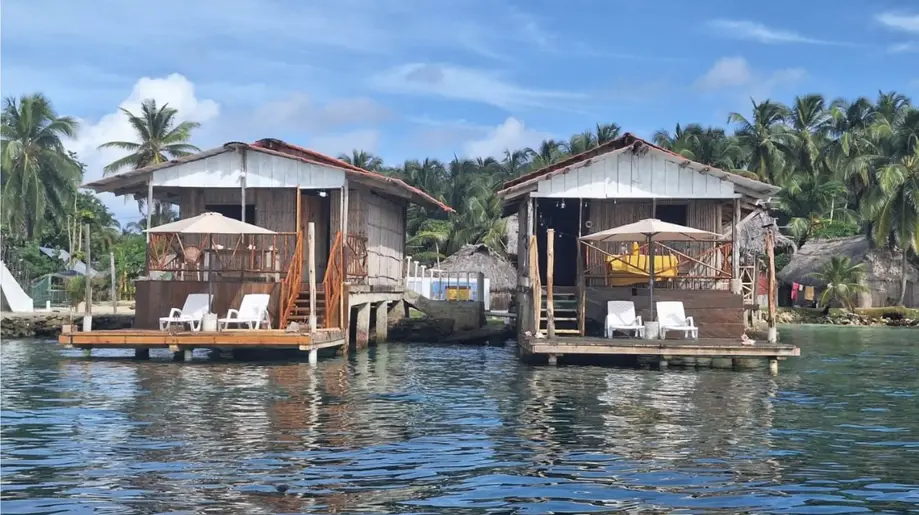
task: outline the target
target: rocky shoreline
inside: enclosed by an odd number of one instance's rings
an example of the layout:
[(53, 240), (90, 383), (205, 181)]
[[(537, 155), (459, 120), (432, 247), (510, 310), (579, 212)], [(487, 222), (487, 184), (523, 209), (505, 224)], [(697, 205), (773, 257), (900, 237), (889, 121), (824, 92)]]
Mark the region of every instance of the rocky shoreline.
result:
[[(38, 312), (34, 313), (3, 313), (0, 319), (0, 338), (4, 339), (35, 338), (57, 338), (63, 325), (70, 324), (82, 327), (83, 315), (64, 312)], [(134, 313), (121, 313), (115, 314), (109, 313), (93, 315), (93, 328), (106, 330), (131, 328), (134, 322)]]
[(775, 321), (779, 324), (815, 324), (857, 326), (919, 327), (919, 318), (911, 318), (896, 310), (891, 310), (887, 312), (881, 311), (876, 314), (871, 314), (847, 312), (832, 312), (825, 316), (818, 310), (782, 310), (777, 313)]

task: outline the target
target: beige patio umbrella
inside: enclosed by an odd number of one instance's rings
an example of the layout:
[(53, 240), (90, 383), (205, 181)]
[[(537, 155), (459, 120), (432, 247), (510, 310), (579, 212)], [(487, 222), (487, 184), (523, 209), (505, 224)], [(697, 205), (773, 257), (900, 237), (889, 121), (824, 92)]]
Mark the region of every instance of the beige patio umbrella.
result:
[(655, 265), (653, 241), (712, 241), (721, 239), (721, 235), (708, 231), (666, 222), (656, 219), (644, 219), (637, 222), (587, 235), (579, 238), (583, 241), (600, 242), (624, 242), (644, 240), (648, 243), (649, 253), (649, 300), (652, 320), (656, 320), (653, 294), (655, 278), (654, 263)]
[[(278, 233), (271, 230), (230, 218), (215, 212), (205, 212), (203, 214), (154, 227), (145, 231), (151, 233), (192, 234), (208, 234), (208, 252), (212, 254), (213, 246), (213, 234), (230, 235), (273, 235)], [(213, 259), (208, 259), (208, 289), (209, 295), (213, 296), (212, 289), (212, 269)]]

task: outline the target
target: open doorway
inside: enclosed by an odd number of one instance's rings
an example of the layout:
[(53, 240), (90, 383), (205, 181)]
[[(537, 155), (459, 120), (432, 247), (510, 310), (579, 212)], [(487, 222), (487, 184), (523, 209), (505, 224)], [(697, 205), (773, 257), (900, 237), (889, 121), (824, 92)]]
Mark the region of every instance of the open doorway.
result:
[(661, 221), (686, 226), (688, 226), (688, 204), (657, 204), (655, 211), (655, 218)]
[(538, 199), (536, 212), (537, 216), (536, 225), (537, 242), (539, 253), (539, 271), (542, 283), (546, 284), (547, 272), (547, 237), (549, 228), (555, 229), (553, 282), (557, 286), (575, 286), (577, 282), (577, 250), (579, 230), (581, 201), (577, 199)]

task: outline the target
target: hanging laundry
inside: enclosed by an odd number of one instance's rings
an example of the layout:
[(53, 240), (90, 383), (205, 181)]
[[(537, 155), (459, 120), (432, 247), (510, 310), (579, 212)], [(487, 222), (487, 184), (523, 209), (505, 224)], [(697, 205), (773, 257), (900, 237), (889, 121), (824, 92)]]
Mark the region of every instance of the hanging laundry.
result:
[(815, 291), (813, 286), (807, 286), (804, 291), (804, 299), (807, 301), (813, 301), (814, 297)]
[(792, 302), (797, 300), (799, 283), (792, 283), (791, 298)]

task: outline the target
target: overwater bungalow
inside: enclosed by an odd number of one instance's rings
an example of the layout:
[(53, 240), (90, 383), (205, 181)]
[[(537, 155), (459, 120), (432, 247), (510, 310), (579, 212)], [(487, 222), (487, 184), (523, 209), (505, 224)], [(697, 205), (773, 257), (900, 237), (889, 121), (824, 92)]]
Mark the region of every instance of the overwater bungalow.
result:
[[(136, 308), (135, 329), (156, 331), (160, 320), (192, 294), (212, 292), (211, 311), (221, 316), (239, 305), (245, 294), (269, 294), (268, 312), (273, 330), (289, 328), (293, 322), (305, 328), (314, 314), (318, 330), (335, 331), (327, 339), (339, 345), (348, 327), (351, 308), (355, 309), (357, 347), (367, 344), (372, 309), (376, 310), (377, 326), (384, 333), (388, 306), (402, 300), (405, 270), (406, 209), (410, 203), (451, 212), (451, 208), (399, 179), (368, 171), (331, 157), (275, 139), (263, 139), (252, 143), (230, 142), (215, 148), (165, 163), (98, 179), (84, 186), (97, 192), (126, 196), (148, 203), (161, 202), (177, 205), (181, 220), (212, 212), (266, 229), (270, 234), (212, 235), (210, 240), (180, 235), (148, 232), (147, 275), (136, 282)], [(270, 337), (302, 348), (303, 337), (276, 334)], [(214, 343), (201, 334), (198, 347)], [(309, 257), (314, 254), (314, 269), (310, 274)], [(161, 335), (144, 336), (160, 342)], [(311, 281), (317, 286), (311, 300)], [(148, 208), (147, 227), (152, 224)]]
[[(751, 270), (758, 261), (741, 250), (738, 232), (741, 222), (762, 209), (781, 189), (752, 178), (695, 162), (628, 133), (617, 139), (509, 181), (498, 194), (503, 198), (506, 216), (516, 213), (520, 222), (517, 244), (518, 269), (517, 318), (523, 354), (547, 354), (551, 362), (565, 354), (680, 354), (664, 348), (670, 341), (654, 343), (602, 338), (609, 300), (630, 302), (645, 321), (651, 321), (655, 311), (649, 301), (649, 250), (653, 250), (654, 300), (681, 302), (698, 329), (694, 355), (747, 356), (791, 356), (797, 349), (742, 344), (745, 327), (743, 290), (753, 291)], [(643, 220), (652, 219), (713, 233), (712, 241), (654, 241), (651, 245), (636, 236), (635, 241), (590, 241), (590, 235)], [(679, 342), (687, 354), (690, 343)], [(639, 349), (641, 344), (658, 350)]]

